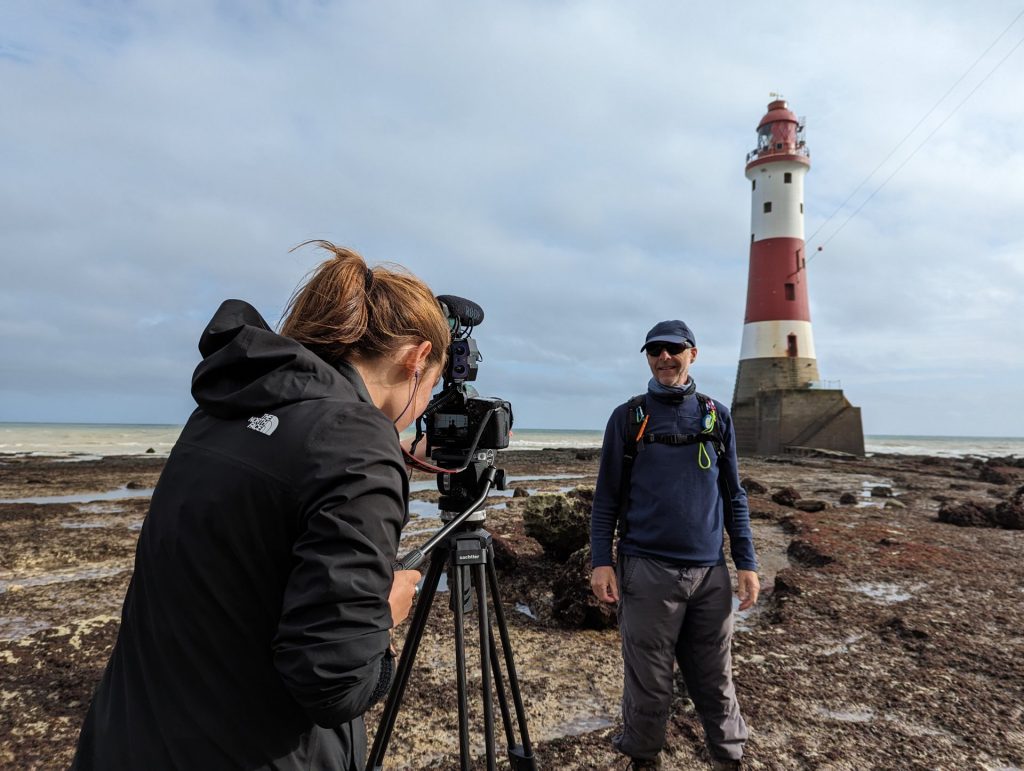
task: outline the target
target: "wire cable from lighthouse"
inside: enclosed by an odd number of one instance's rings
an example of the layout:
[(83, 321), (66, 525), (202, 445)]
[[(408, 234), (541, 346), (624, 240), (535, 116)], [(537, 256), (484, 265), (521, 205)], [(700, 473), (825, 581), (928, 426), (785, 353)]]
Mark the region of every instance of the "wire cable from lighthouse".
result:
[[(860, 212), (873, 197), (885, 187), (888, 183), (945, 124), (1024, 42), (1023, 36), (984, 76), (950, 112), (932, 130), (895, 169), (841, 224), (807, 259), (809, 263)], [(806, 242), (811, 242), (814, 238), (847, 204), (882, 167), (980, 62), (1017, 22), (1024, 14), (1023, 9), (993, 41), (982, 53), (896, 145), (876, 167), (866, 176), (826, 220), (812, 233)]]

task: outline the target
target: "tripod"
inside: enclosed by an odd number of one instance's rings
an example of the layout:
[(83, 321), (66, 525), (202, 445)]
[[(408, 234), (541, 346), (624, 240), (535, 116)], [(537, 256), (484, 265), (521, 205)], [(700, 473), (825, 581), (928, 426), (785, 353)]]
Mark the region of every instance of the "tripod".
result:
[[(365, 771), (382, 771), (383, 760), (442, 572), (447, 569), (452, 610), (454, 614), (461, 771), (470, 770), (469, 709), (466, 672), (464, 614), (472, 608), (474, 588), (478, 618), (485, 747), (488, 771), (496, 770), (494, 710), (492, 695), (492, 673), (508, 747), (508, 755), (513, 771), (535, 771), (535, 764), (503, 609), (500, 601), (491, 535), (479, 525), (484, 517), (468, 521), (485, 500), (498, 472), (492, 464), (483, 471), (481, 495), (462, 512), (453, 518), (425, 544), (400, 561), (399, 566), (408, 570), (417, 567), (432, 549), (437, 549), (424, 580), (399, 663), (395, 679), (387, 699)], [(488, 590), (492, 599), (493, 613), (508, 676), (508, 682), (522, 743), (517, 744), (497, 646), (488, 611)]]

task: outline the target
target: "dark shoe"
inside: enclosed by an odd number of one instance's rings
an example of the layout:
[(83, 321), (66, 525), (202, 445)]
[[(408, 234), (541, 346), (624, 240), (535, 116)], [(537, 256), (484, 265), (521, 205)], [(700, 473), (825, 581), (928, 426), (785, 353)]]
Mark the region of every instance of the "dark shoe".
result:
[(628, 771), (656, 771), (662, 768), (659, 755), (654, 758), (646, 759), (632, 758), (627, 768)]
[(715, 759), (713, 758), (711, 762), (713, 771), (738, 771), (742, 768), (741, 761), (737, 759)]
[[(662, 768), (660, 755), (657, 755), (653, 758), (638, 758), (630, 756), (630, 761), (625, 767), (624, 771), (657, 771)], [(622, 734), (613, 736), (611, 743), (616, 750), (628, 756), (621, 746)]]

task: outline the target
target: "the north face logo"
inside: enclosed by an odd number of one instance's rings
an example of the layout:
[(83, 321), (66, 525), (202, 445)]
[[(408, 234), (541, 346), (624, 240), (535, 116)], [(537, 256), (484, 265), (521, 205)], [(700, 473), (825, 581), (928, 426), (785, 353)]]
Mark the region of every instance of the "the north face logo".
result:
[(269, 436), (275, 431), (279, 423), (279, 419), (275, 416), (271, 414), (264, 414), (264, 415), (250, 418), (247, 425), (248, 428), (259, 432)]

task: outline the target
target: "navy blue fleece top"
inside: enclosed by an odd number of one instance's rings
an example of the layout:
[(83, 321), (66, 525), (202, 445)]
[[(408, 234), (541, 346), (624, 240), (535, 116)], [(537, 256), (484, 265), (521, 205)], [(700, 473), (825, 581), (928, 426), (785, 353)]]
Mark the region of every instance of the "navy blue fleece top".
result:
[[(687, 566), (711, 566), (724, 563), (723, 530), (729, 533), (732, 559), (737, 569), (756, 570), (756, 559), (751, 534), (747, 496), (739, 481), (734, 429), (728, 409), (716, 399), (715, 404), (725, 434), (724, 454), (720, 461), (711, 443), (703, 443), (711, 460), (710, 468), (701, 468), (698, 456), (700, 445), (641, 444), (633, 469), (628, 507), (626, 536), (619, 543), (619, 552), (635, 556), (651, 557)], [(592, 567), (612, 566), (612, 541), (617, 523), (625, 431), (629, 428), (628, 402), (614, 409), (606, 427), (591, 519)], [(691, 388), (686, 395), (647, 394), (648, 434), (689, 434), (699, 432), (704, 411)], [(717, 481), (721, 473), (731, 494), (731, 507), (724, 506)]]

